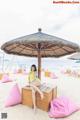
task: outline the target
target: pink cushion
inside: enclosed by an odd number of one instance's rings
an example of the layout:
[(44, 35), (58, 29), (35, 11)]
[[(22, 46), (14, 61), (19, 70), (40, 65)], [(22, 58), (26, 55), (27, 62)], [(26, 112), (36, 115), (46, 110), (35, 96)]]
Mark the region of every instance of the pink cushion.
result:
[(52, 101), (51, 102), (51, 107), (49, 112), (49, 116), (52, 117), (56, 118), (60, 118), (68, 116), (74, 112), (80, 109), (80, 107), (78, 106), (72, 101), (68, 98), (66, 97), (61, 97), (57, 98)]
[(11, 82), (11, 81), (8, 75), (6, 74), (4, 75), (3, 76), (3, 77), (1, 81), (2, 83)]
[(5, 102), (5, 107), (7, 107), (19, 104), (21, 103), (21, 96), (19, 88), (17, 84), (15, 84), (11, 90), (7, 99)]
[(58, 78), (54, 73), (50, 73), (51, 80), (52, 79), (57, 79)]

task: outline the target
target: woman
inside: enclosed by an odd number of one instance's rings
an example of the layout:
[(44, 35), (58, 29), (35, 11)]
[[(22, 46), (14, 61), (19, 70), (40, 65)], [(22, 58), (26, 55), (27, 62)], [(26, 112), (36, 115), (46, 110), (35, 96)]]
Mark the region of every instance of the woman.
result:
[(37, 74), (37, 70), (36, 65), (33, 64), (31, 67), (31, 69), (28, 77), (29, 83), (30, 88), (31, 86), (32, 92), (32, 96), (34, 108), (35, 111), (36, 109), (36, 105), (35, 100), (36, 102), (35, 98), (36, 100), (35, 96), (35, 92), (37, 91), (40, 95), (42, 100), (43, 98), (43, 94), (39, 88), (40, 84), (40, 81)]

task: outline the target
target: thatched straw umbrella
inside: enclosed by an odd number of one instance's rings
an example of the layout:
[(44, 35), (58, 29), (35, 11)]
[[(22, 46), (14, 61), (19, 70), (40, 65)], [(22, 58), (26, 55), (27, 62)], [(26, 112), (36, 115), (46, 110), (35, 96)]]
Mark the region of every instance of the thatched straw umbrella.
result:
[(75, 53), (69, 57), (69, 59), (76, 60), (80, 60), (80, 52), (76, 52), (78, 53)]
[(5, 43), (5, 44), (2, 45), (1, 49), (5, 51), (6, 53), (11, 54), (20, 55), (34, 57), (38, 57), (38, 76), (40, 79), (41, 75), (41, 57), (54, 57), (58, 58), (58, 57), (70, 54), (76, 52), (78, 49), (78, 45), (73, 43), (57, 37), (43, 33), (42, 33), (40, 28), (39, 28), (37, 33), (32, 34), (21, 37)]
[(80, 63), (80, 60), (77, 60), (76, 63)]

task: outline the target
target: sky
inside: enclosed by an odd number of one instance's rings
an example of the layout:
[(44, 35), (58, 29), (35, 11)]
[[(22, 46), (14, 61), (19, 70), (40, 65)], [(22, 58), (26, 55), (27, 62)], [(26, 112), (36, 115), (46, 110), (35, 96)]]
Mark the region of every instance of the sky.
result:
[(38, 30), (38, 28), (42, 28), (42, 32), (66, 39), (66, 40), (74, 42), (80, 45), (80, 6), (79, 4), (75, 5), (77, 4), (72, 5), (74, 4), (67, 5), (69, 4), (53, 4), (53, 0), (0, 0), (0, 46), (7, 41), (12, 40), (12, 39), (26, 35), (37, 32)]
[(71, 5), (65, 4), (53, 4), (53, 0), (0, 0), (0, 46), (7, 41), (12, 40), (12, 39), (26, 35), (37, 32), (38, 30), (38, 28), (42, 28), (42, 32), (66, 39), (66, 40), (74, 42), (80, 45), (80, 4), (69, 4)]
[(53, 0), (0, 0), (0, 45), (1, 45), (5, 42), (21, 36), (37, 32), (38, 28), (42, 28), (42, 31), (46, 33), (60, 37), (70, 41), (76, 42), (76, 43), (80, 44), (80, 5), (67, 5), (53, 4)]

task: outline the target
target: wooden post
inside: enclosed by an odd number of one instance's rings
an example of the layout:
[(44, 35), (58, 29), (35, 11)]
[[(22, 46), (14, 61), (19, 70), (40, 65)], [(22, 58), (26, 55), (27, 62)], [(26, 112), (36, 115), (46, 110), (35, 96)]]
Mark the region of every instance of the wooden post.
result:
[(38, 48), (38, 76), (40, 80), (41, 78), (41, 56), (40, 51), (41, 53), (40, 48), (40, 42), (38, 45), (39, 50)]

